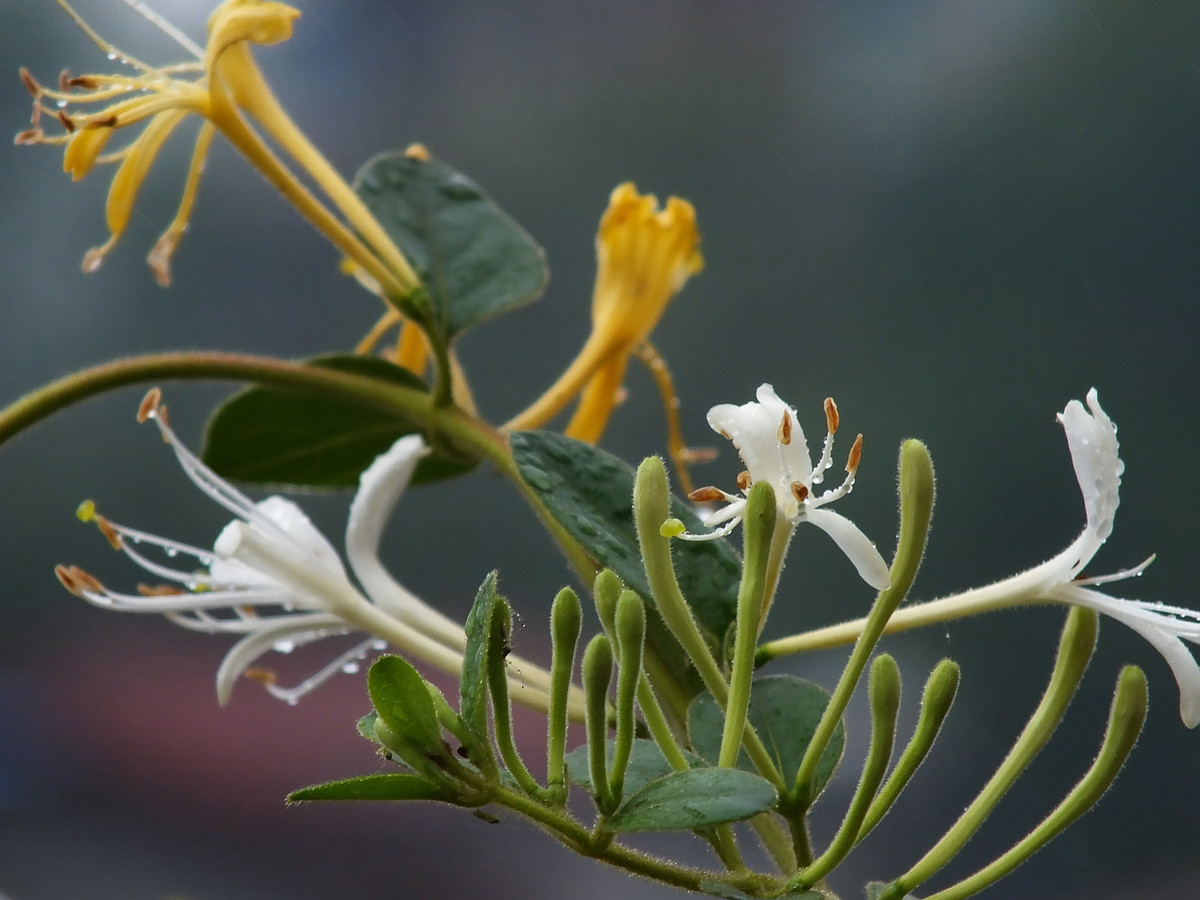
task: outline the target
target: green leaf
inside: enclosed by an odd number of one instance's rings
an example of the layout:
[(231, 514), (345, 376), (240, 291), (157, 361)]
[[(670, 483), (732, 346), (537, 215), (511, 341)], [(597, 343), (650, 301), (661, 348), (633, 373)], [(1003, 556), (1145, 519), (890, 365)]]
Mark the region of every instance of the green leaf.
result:
[[(624, 583), (653, 605), (639, 550), (632, 513), (634, 469), (617, 457), (599, 448), (548, 431), (528, 431), (511, 434), (512, 452), (522, 478), (535, 491), (557, 521), (588, 551), (599, 567), (611, 567)], [(674, 541), (672, 553), (679, 586), (713, 647), (719, 651), (735, 615), (741, 563), (736, 551), (721, 539), (703, 542)], [(680, 519), (691, 532), (706, 530), (687, 502), (672, 496), (671, 514)], [(666, 650), (651, 632), (657, 650)]]
[(411, 664), (396, 655), (386, 655), (378, 658), (372, 665), (368, 674), (368, 690), (380, 721), (397, 736), (410, 743), (421, 752), (442, 755), (446, 749), (432, 698), (424, 680)]
[(646, 831), (690, 830), (745, 819), (769, 808), (776, 802), (777, 795), (773, 786), (754, 774), (736, 769), (701, 768), (671, 773), (650, 783), (629, 797), (606, 824), (615, 831), (623, 833)]
[(416, 775), (404, 773), (387, 773), (350, 778), (316, 785), (295, 791), (288, 795), (286, 802), (291, 803), (313, 800), (386, 800), (390, 801), (445, 800), (437, 786)]
[[(866, 894), (867, 900), (877, 900), (883, 892), (889, 885), (889, 883), (881, 882), (869, 882), (866, 888)], [(915, 895), (906, 894), (902, 900), (919, 900)]]
[[(755, 678), (751, 691), (749, 718), (788, 786), (794, 781), (801, 761), (829, 699), (829, 694), (815, 683), (788, 674)], [(692, 746), (699, 755), (713, 763), (718, 760), (724, 725), (724, 714), (710, 694), (704, 693), (695, 697), (688, 709), (688, 731)], [(805, 800), (810, 804), (826, 785), (840, 761), (844, 750), (845, 734), (843, 724), (839, 723), (817, 766)], [(748, 771), (756, 770), (743, 750), (738, 757), (738, 767)]]
[(460, 681), (460, 717), (480, 743), (488, 740), (487, 694), (488, 652), (493, 614), (500, 600), (496, 588), (498, 573), (493, 569), (479, 588), (472, 608), (465, 622), (466, 642)]
[[(632, 795), (649, 783), (674, 771), (654, 741), (645, 739), (635, 739), (625, 777), (624, 792), (626, 796)], [(582, 745), (565, 756), (569, 778), (590, 792), (592, 788), (587, 745)], [(695, 755), (684, 751), (690, 765), (706, 767), (707, 763)], [(615, 741), (611, 739), (606, 742), (606, 756), (610, 768), (614, 753)]]
[(380, 743), (375, 730), (375, 724), (378, 719), (378, 713), (373, 711), (359, 719), (356, 725), (358, 732), (369, 741)]
[(543, 291), (549, 275), (542, 249), (469, 178), (436, 159), (419, 159), (397, 151), (374, 157), (357, 173), (354, 189), (413, 266), (432, 298), (437, 329), (447, 343), (462, 331), (482, 321), (532, 301)]
[[(219, 475), (236, 481), (310, 488), (354, 488), (362, 471), (402, 436), (420, 431), (412, 422), (398, 415), (346, 400), (269, 386), (252, 386), (233, 395), (215, 410), (207, 425), (202, 458)], [(374, 356), (337, 355), (309, 360), (310, 365), (361, 375), (424, 392), (429, 388), (409, 371)], [(457, 476), (472, 468), (476, 462), (432, 454), (419, 462), (412, 483), (428, 482)]]

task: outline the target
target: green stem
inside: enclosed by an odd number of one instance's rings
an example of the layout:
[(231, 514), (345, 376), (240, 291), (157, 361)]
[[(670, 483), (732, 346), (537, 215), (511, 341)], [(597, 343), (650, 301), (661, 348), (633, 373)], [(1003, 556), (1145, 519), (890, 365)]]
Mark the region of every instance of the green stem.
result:
[(995, 773), (975, 799), (936, 845), (906, 873), (887, 887), (878, 900), (898, 900), (945, 866), (977, 830), (1051, 736), (1061, 720), (1086, 668), (1094, 647), (1098, 628), (1097, 612), (1074, 606), (1069, 614), (1061, 638), (1055, 667), (1044, 696), (1020, 735)]
[(880, 593), (859, 636), (844, 670), (801, 761), (794, 784), (794, 794), (802, 810), (811, 802), (810, 785), (818, 763), (838, 724), (885, 626), (910, 589), (921, 561), (931, 520), (934, 496), (934, 478), (932, 464), (926, 449), (918, 440), (908, 440), (901, 447), (899, 471), (900, 529), (896, 553), (891, 567), (889, 587)]

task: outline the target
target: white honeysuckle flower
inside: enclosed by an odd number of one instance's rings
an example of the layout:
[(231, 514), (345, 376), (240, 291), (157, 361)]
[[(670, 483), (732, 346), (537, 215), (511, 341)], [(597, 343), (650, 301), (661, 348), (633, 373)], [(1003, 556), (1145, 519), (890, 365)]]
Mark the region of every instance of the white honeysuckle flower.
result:
[(851, 492), (861, 455), (862, 435), (857, 437), (850, 452), (843, 484), (818, 495), (814, 491), (832, 465), (833, 440), (838, 426), (838, 411), (831, 397), (825, 401), (827, 432), (820, 457), (814, 467), (795, 410), (779, 398), (770, 384), (762, 384), (756, 392), (757, 401), (741, 405), (723, 404), (712, 407), (707, 416), (710, 427), (734, 444), (747, 469), (737, 479), (741, 497), (712, 487), (697, 489), (689, 497), (698, 502), (727, 501), (728, 505), (708, 515), (702, 524), (715, 530), (707, 534), (679, 534), (686, 540), (710, 540), (727, 534), (743, 520), (750, 485), (763, 480), (771, 484), (775, 494), (779, 517), (776, 528), (779, 563), (791, 533), (802, 522), (810, 522), (830, 536), (855, 567), (862, 579), (879, 591), (889, 587), (889, 568), (874, 545), (850, 519), (824, 507)]
[[(403, 436), (362, 474), (347, 526), (347, 558), (364, 591), (352, 584), (336, 550), (293, 501), (274, 495), (256, 503), (206, 466), (180, 442), (169, 425), (159, 390), (151, 390), (139, 409), (139, 421), (153, 420), (193, 484), (237, 517), (221, 531), (211, 551), (124, 526), (99, 515), (90, 501), (80, 507), (79, 518), (95, 522), (111, 544), (164, 584), (139, 587), (137, 595), (115, 592), (78, 567), (57, 566), (56, 575), (69, 590), (100, 607), (120, 611), (162, 614), (175, 623), (192, 630), (241, 635), (217, 669), (218, 702), (227, 704), (236, 680), (244, 674), (262, 682), (274, 696), (292, 703), (340, 671), (354, 671), (366, 656), (389, 646), (453, 674), (460, 673), (465, 636), (462, 626), (434, 610), (394, 580), (378, 560), (378, 546), (384, 525), (427, 448), (421, 435)], [(365, 631), (369, 636), (292, 689), (278, 686), (270, 672), (250, 667), (268, 651), (286, 652), (321, 638)], [(509, 656), (514, 699), (544, 708), (548, 674), (532, 663)], [(179, 568), (173, 561), (181, 557), (197, 563), (194, 570)], [(143, 551), (152, 547), (168, 560), (163, 563)]]

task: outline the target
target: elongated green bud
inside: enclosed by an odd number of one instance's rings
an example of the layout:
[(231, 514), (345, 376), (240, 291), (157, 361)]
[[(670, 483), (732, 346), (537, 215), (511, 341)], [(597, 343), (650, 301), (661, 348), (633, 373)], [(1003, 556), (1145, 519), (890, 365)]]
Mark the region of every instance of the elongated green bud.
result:
[(759, 481), (750, 488), (743, 523), (744, 549), (743, 571), (738, 596), (730, 690), (718, 762), (719, 767), (732, 768), (736, 763), (748, 712), (755, 663), (754, 659), (769, 578), (768, 567), (777, 516), (776, 502), (772, 486), (766, 481)]
[(919, 719), (911, 739), (892, 773), (873, 801), (861, 826), (856, 841), (861, 841), (878, 823), (891, 807), (927, 755), (953, 702), (959, 682), (959, 666), (952, 660), (944, 659), (935, 668), (926, 683)]
[(603, 569), (596, 576), (593, 586), (593, 596), (599, 619), (606, 633), (613, 635), (616, 606), (623, 587), (621, 580), (611, 569)]
[(608, 693), (612, 677), (613, 661), (611, 642), (606, 635), (600, 634), (593, 637), (585, 649), (582, 664), (582, 679), (585, 696), (585, 720), (590, 774), (597, 806), (602, 813), (609, 814), (616, 808), (608, 780), (606, 752)]
[(621, 593), (615, 612), (615, 632), (618, 661), (618, 674), (616, 698), (616, 738), (609, 780), (614, 804), (619, 804), (622, 798), (625, 775), (632, 749), (636, 728), (634, 703), (641, 674), (646, 624), (646, 614), (642, 598), (632, 591), (625, 590)]
[(547, 787), (551, 800), (564, 802), (567, 791), (564, 764), (568, 724), (568, 700), (582, 618), (581, 604), (575, 592), (569, 588), (563, 588), (555, 598), (551, 613), (552, 656), (547, 724)]
[(532, 796), (537, 796), (543, 791), (525, 765), (516, 746), (513, 730), (507, 673), (508, 642), (511, 629), (511, 607), (501, 598), (496, 604), (492, 617), (487, 658), (489, 687), (492, 698), (493, 728), (497, 746), (505, 765), (523, 790)]
[(794, 888), (810, 886), (826, 876), (841, 862), (854, 846), (868, 808), (885, 775), (893, 748), (901, 690), (900, 672), (894, 659), (889, 654), (879, 654), (872, 663), (868, 680), (868, 691), (872, 721), (871, 741), (859, 783), (843, 821), (827, 850), (809, 866), (802, 870), (788, 886)]
[(1098, 628), (1097, 612), (1074, 606), (1068, 615), (1060, 641), (1055, 667), (1043, 698), (997, 771), (944, 837), (910, 870), (886, 888), (879, 896), (879, 900), (898, 900), (945, 866), (977, 830), (1054, 732), (1078, 686), (1094, 649)]
[(1148, 698), (1145, 674), (1137, 666), (1126, 666), (1118, 678), (1108, 724), (1101, 748), (1091, 768), (1057, 808), (1025, 838), (992, 863), (961, 882), (931, 896), (927, 900), (962, 900), (981, 891), (1013, 870), (1083, 814), (1093, 807), (1115, 779), (1137, 740), (1145, 720)]

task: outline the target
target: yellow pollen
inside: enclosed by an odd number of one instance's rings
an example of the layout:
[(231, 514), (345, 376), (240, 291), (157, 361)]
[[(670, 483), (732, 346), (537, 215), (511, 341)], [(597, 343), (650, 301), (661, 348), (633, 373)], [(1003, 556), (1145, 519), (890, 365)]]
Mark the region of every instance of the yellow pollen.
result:
[(92, 521), (96, 514), (96, 508), (93, 500), (87, 499), (78, 506), (76, 511), (76, 515), (79, 520), (86, 523)]
[(686, 527), (682, 521), (673, 517), (665, 520), (659, 530), (661, 536), (670, 538), (675, 537), (686, 532)]

